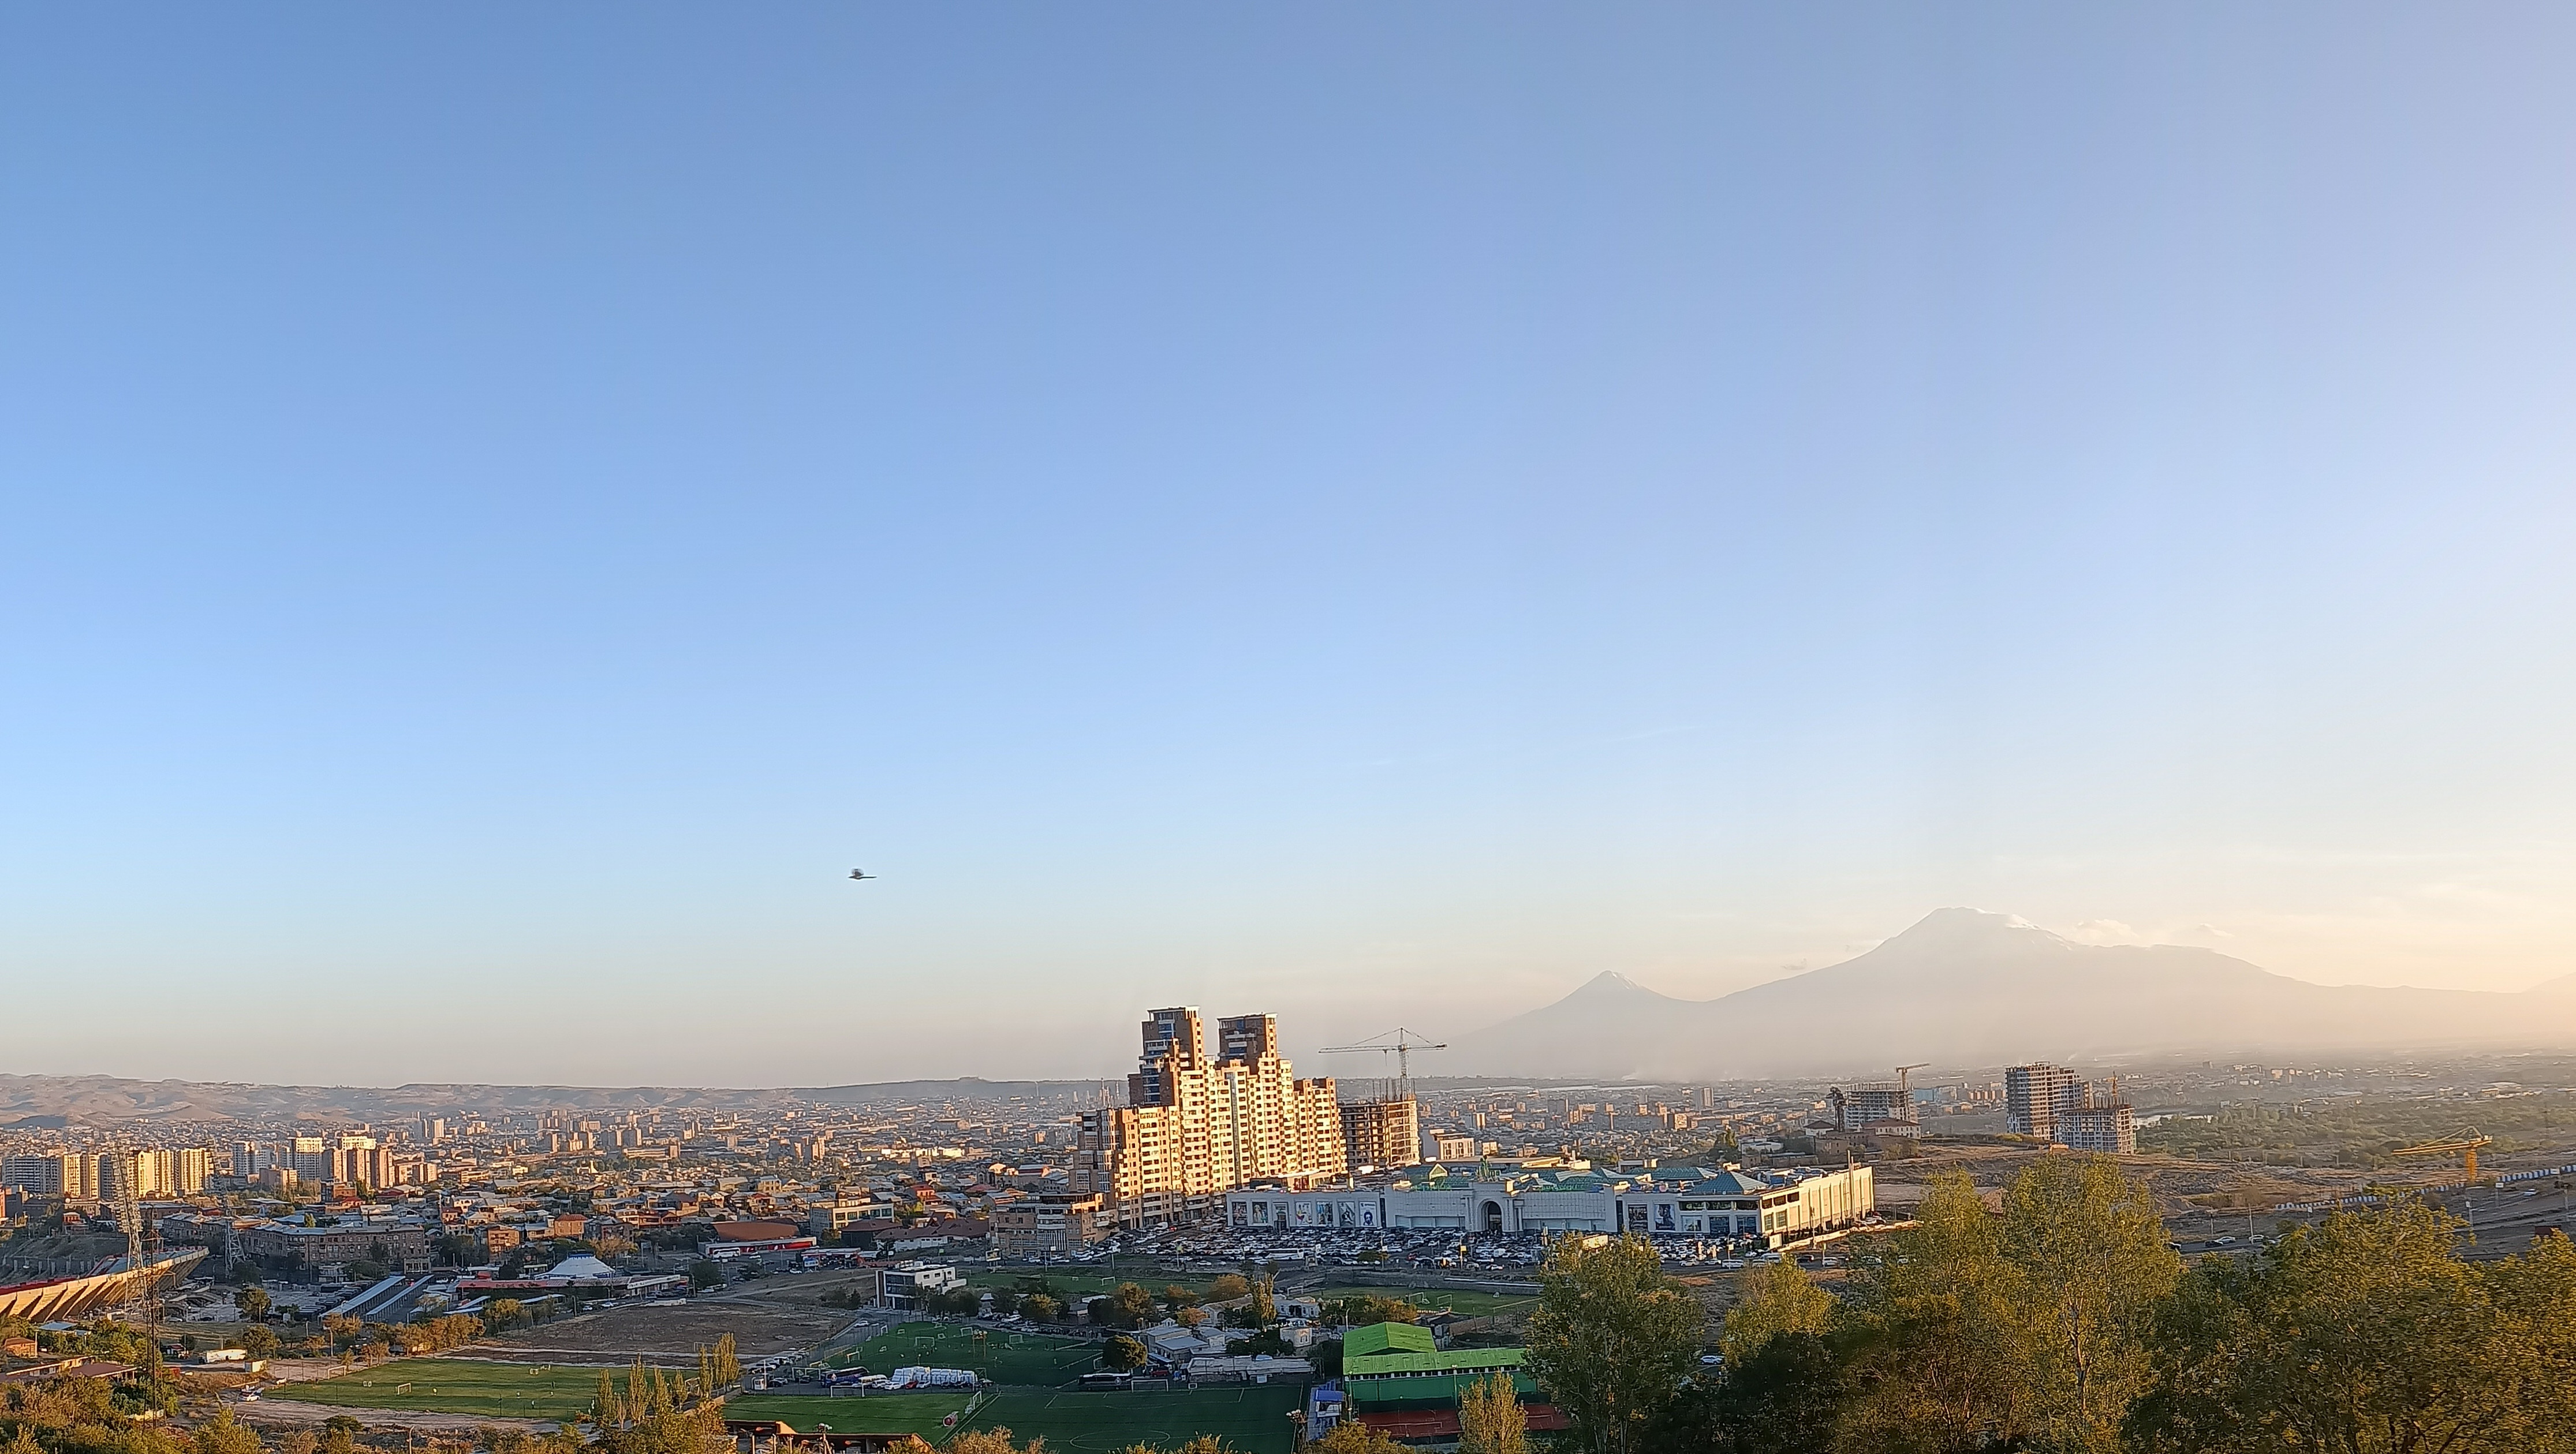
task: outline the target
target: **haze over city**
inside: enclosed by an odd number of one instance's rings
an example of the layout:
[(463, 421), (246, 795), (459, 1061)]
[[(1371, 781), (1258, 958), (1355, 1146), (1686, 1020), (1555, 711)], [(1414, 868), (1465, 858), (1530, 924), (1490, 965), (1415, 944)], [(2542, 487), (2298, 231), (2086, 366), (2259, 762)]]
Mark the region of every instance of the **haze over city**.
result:
[(2576, 779), (2566, 750), (2576, 655), (2576, 269), (2576, 20), (2563, 10), (1480, 12), (681, 10), (484, 12), (317, 11), (265, 28), (216, 12), (17, 8), (0, 29), (0, 672), (8, 683), (0, 910), (10, 1073), (276, 1082), (822, 1086), (923, 1077), (1124, 1075), (1147, 1006), (1274, 1011), (1295, 1057), (1405, 1023), (1461, 1043), (1611, 973), (1693, 1002), (1858, 958), (1947, 908), (2015, 916), (2081, 946), (2187, 945), (2310, 983), (2518, 993), (2576, 971)]

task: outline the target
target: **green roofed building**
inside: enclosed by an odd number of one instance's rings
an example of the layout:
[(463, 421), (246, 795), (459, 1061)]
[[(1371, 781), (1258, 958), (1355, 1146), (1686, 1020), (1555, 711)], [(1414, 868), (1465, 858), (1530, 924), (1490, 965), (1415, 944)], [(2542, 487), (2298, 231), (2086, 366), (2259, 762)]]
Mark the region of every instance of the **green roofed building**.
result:
[(1352, 1416), (1374, 1429), (1406, 1442), (1454, 1442), (1458, 1434), (1456, 1410), (1463, 1388), (1496, 1372), (1510, 1375), (1533, 1430), (1558, 1431), (1568, 1426), (1523, 1367), (1526, 1351), (1518, 1347), (1439, 1350), (1430, 1331), (1412, 1324), (1384, 1323), (1352, 1328), (1344, 1335), (1343, 1380)]
[(1415, 1325), (1390, 1322), (1351, 1328), (1343, 1339), (1343, 1378), (1355, 1401), (1369, 1402), (1365, 1389), (1373, 1383), (1402, 1383), (1409, 1398), (1455, 1398), (1457, 1387), (1497, 1370), (1510, 1371), (1518, 1380), (1526, 1351), (1517, 1347), (1439, 1350), (1430, 1331)]

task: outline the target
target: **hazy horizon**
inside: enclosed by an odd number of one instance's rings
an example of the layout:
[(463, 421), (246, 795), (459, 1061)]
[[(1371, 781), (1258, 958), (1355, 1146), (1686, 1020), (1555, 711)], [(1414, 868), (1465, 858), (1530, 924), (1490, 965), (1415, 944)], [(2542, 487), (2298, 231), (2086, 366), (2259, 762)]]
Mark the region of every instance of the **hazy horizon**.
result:
[(1946, 904), (2007, 911), (2085, 942), (2195, 944), (2309, 982), (2516, 990), (2576, 971), (2576, 571), (2576, 105), (2564, 8), (1738, 9), (857, 10), (15, 11), (0, 23), (0, 593), (8, 834), (0, 834), (0, 1009), (14, 1028), (0, 1071), (363, 1084), (442, 1081), (759, 1085), (1115, 1073), (1151, 1006), (1276, 1012), (1302, 1066), (1369, 1075), (1312, 1050), (1404, 1026), (1452, 1038), (1551, 1001), (1605, 970), (1693, 1001), (1849, 958)]

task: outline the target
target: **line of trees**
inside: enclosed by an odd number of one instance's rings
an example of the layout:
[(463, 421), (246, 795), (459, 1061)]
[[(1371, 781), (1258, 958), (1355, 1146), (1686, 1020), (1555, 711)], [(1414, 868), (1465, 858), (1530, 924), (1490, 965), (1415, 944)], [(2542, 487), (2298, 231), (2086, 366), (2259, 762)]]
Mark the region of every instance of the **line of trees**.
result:
[(1544, 1291), (1530, 1327), (1530, 1366), (1592, 1454), (1809, 1454), (1809, 1450), (1933, 1454), (2012, 1450), (2049, 1454), (2576, 1454), (2576, 1247), (2552, 1231), (2519, 1255), (2472, 1263), (2459, 1257), (2461, 1223), (2414, 1201), (2288, 1229), (2261, 1252), (2185, 1265), (2165, 1241), (2153, 1199), (2109, 1158), (2056, 1155), (2027, 1167), (1991, 1213), (1965, 1176), (1935, 1179), (1913, 1225), (1857, 1252), (1842, 1294), (1828, 1293), (1787, 1260), (1747, 1274), (1721, 1334), (1722, 1368), (1696, 1366), (1705, 1323), (1688, 1293), (1663, 1275), (1642, 1239), (1560, 1247), (1542, 1274)]

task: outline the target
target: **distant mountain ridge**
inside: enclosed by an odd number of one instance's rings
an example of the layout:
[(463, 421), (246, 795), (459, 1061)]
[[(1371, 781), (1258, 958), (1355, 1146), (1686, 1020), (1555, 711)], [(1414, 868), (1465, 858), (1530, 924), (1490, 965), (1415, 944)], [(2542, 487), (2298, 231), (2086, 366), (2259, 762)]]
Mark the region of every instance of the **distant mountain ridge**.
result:
[(1703, 1079), (1846, 1073), (1927, 1060), (1947, 1065), (2104, 1058), (2187, 1051), (2288, 1053), (2564, 1047), (2576, 1043), (2576, 975), (2518, 994), (2310, 984), (2210, 950), (2181, 946), (2083, 945), (2006, 914), (1943, 908), (1857, 958), (1705, 1001), (1676, 1000), (1605, 972), (1556, 1003), (1456, 1039), (1441, 1068), (1452, 1073)]
[(377, 1121), (469, 1110), (510, 1112), (553, 1108), (751, 1110), (807, 1104), (894, 1105), (962, 1099), (1075, 1097), (1087, 1103), (1104, 1081), (989, 1081), (977, 1078), (780, 1089), (528, 1086), (417, 1083), (391, 1088), (280, 1086), (87, 1076), (0, 1075), (0, 1126), (14, 1121), (22, 1127), (141, 1120), (202, 1121), (307, 1119), (340, 1123)]

